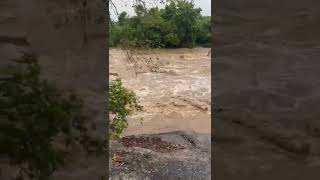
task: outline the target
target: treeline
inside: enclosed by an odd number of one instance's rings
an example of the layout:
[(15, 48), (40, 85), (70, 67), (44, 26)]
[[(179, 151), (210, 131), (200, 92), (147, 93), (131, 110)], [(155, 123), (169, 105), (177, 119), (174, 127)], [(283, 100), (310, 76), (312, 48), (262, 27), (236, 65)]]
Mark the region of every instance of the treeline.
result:
[(135, 15), (130, 18), (126, 12), (119, 13), (118, 21), (110, 21), (109, 36), (109, 47), (128, 46), (132, 47), (173, 48), (184, 47), (207, 46), (211, 46), (211, 16), (201, 16), (201, 8), (196, 8), (192, 1), (182, 0), (172, 0), (167, 3), (163, 9), (155, 8), (146, 8), (142, 3), (134, 6)]

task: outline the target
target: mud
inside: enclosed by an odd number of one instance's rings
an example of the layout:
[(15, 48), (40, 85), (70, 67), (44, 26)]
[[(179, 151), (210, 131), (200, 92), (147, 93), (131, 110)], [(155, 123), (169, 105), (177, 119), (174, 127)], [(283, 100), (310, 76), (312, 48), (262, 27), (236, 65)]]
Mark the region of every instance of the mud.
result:
[(158, 72), (145, 71), (136, 75), (134, 69), (126, 65), (127, 62), (124, 50), (116, 49), (110, 49), (109, 64), (110, 78), (120, 78), (126, 87), (134, 91), (140, 99), (140, 103), (144, 106), (144, 111), (135, 113), (128, 118), (129, 126), (123, 135), (148, 134), (161, 133), (175, 131), (189, 131), (211, 134), (211, 56), (207, 56), (210, 49), (204, 48), (196, 48), (194, 49), (168, 49), (154, 50), (151, 52), (153, 57), (158, 57), (161, 65)]

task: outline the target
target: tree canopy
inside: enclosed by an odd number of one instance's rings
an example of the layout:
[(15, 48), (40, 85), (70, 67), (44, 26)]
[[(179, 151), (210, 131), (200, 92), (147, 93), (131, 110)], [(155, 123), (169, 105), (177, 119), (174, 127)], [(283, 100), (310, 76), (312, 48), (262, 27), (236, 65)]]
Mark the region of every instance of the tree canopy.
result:
[(156, 7), (150, 8), (146, 8), (143, 3), (134, 5), (135, 16), (129, 17), (127, 12), (120, 13), (117, 21), (111, 21), (109, 32), (109, 46), (114, 47), (119, 46), (142, 47), (146, 47), (159, 48), (163, 47), (168, 48), (204, 46), (210, 45), (211, 37), (211, 16), (201, 16), (201, 9), (196, 7), (193, 1), (181, 0), (169, 0), (163, 9), (160, 9)]

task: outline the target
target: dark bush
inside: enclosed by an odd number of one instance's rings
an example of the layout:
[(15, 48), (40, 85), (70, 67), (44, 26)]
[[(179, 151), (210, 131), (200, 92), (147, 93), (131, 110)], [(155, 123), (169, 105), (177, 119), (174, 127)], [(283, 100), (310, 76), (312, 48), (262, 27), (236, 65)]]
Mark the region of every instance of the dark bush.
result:
[(0, 81), (0, 151), (1, 157), (9, 159), (12, 163), (20, 168), (20, 173), (18, 179), (28, 179), (43, 180), (48, 179), (57, 168), (64, 163), (65, 153), (56, 143), (57, 138), (63, 137), (63, 142), (59, 142), (66, 146), (72, 142), (86, 134), (86, 129), (84, 125), (85, 116), (82, 113), (82, 101), (73, 93), (63, 93), (53, 86), (48, 81), (40, 79), (40, 67), (37, 61), (35, 54), (24, 54), (22, 58), (15, 60), (16, 65), (14, 70), (7, 78)]

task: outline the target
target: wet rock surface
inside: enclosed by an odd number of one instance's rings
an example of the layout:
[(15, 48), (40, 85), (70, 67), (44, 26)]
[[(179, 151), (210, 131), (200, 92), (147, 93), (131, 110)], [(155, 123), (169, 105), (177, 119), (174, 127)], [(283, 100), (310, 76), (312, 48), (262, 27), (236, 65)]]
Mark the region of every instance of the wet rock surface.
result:
[[(171, 149), (170, 151), (162, 152), (158, 152), (147, 148), (131, 147), (125, 147), (122, 143), (114, 141), (110, 141), (109, 162), (109, 167), (110, 179), (114, 180), (121, 179), (137, 179), (135, 180), (144, 179), (179, 179), (202, 180), (211, 179), (211, 136), (207, 134), (202, 134), (178, 131), (179, 132), (175, 132), (147, 135), (137, 135), (137, 137), (151, 138), (159, 138), (164, 142), (183, 146), (184, 148)], [(114, 155), (118, 155), (120, 154), (122, 158), (122, 163), (118, 164), (113, 161)]]

